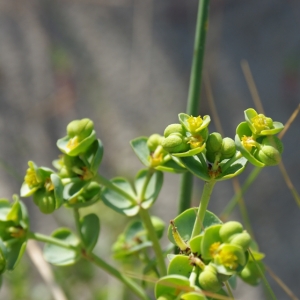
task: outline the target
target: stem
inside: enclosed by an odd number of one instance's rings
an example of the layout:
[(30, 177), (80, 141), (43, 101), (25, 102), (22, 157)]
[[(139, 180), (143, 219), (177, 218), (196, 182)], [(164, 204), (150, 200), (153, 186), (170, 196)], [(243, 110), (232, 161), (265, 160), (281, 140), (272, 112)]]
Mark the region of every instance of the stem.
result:
[(89, 261), (93, 263), (111, 275), (118, 279), (124, 284), (141, 299), (146, 300), (150, 300), (150, 299), (142, 288), (134, 281), (120, 272), (112, 266), (107, 263), (99, 257), (93, 253), (86, 253), (83, 257)]
[(120, 188), (104, 177), (98, 174), (97, 174), (95, 178), (96, 181), (102, 185), (114, 191), (123, 196), (134, 204), (136, 204), (136, 199), (134, 199), (131, 195), (127, 193), (122, 189)]
[(234, 196), (229, 202), (223, 211), (220, 215), (220, 217), (222, 220), (226, 220), (238, 202), (241, 197), (243, 196), (246, 191), (257, 177), (261, 171), (262, 169), (263, 168), (255, 167), (249, 175), (246, 180), (242, 187)]
[(277, 299), (273, 291), (266, 278), (264, 273), (256, 261), (250, 249), (248, 249), (250, 255), (252, 259), (255, 263), (258, 270), (261, 276), (263, 282), (272, 299), (274, 300), (278, 300)]
[(203, 222), (205, 214), (210, 198), (212, 192), (215, 184), (217, 182), (214, 180), (210, 180), (212, 181), (205, 182), (204, 188), (202, 194), (199, 207), (194, 225), (191, 237), (192, 238), (200, 234), (203, 224)]
[[(209, 0), (199, 0), (198, 12), (196, 28), (195, 36), (194, 49), (193, 59), (191, 72), (190, 76), (190, 80), (188, 96), (187, 107), (186, 112), (190, 115), (197, 115), (199, 107), (199, 100), (201, 89), (201, 83), (203, 63), (205, 44), (206, 33), (207, 29)], [(182, 175), (181, 184), (181, 189), (179, 199), (179, 206), (178, 208), (179, 214), (191, 206), (192, 191), (193, 183), (193, 175), (189, 172), (187, 172)]]
[(228, 282), (229, 281), (225, 281), (225, 285), (227, 289), (227, 291), (230, 297), (230, 300), (234, 300), (234, 297), (232, 291)]
[(155, 253), (157, 261), (158, 268), (160, 272), (161, 277), (166, 275), (167, 271), (166, 267), (162, 250), (156, 233), (149, 214), (148, 211), (140, 207), (140, 209), (139, 213), (142, 220), (147, 230), (148, 234), (153, 246), (153, 249)]
[(83, 242), (83, 238), (82, 233), (80, 227), (80, 217), (79, 210), (78, 208), (74, 208), (73, 210), (74, 212), (74, 216), (76, 228), (78, 234), (79, 234), (81, 242), (82, 240)]
[(147, 176), (146, 174), (146, 179), (143, 186), (141, 193), (140, 201), (141, 203), (145, 200), (145, 196), (148, 185), (154, 172), (154, 169), (148, 169)]
[(48, 243), (64, 248), (74, 250), (78, 249), (78, 247), (74, 246), (62, 241), (59, 239), (49, 236), (44, 235), (39, 233), (29, 232), (27, 237), (29, 238), (27, 239), (32, 239), (38, 241), (46, 243)]

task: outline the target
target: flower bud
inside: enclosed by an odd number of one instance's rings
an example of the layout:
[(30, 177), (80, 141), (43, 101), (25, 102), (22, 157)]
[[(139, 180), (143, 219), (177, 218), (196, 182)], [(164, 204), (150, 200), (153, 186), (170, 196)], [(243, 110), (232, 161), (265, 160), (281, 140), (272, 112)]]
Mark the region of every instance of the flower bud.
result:
[(222, 287), (222, 283), (218, 278), (216, 269), (212, 266), (211, 265), (207, 265), (204, 270), (204, 271), (200, 273), (199, 278), (199, 283), (202, 289), (207, 291), (214, 292), (218, 292)]
[(162, 139), (162, 143), (161, 144), (165, 151), (172, 153), (184, 152), (188, 150), (190, 148), (188, 144), (184, 141), (184, 137), (179, 133), (173, 133), (171, 134), (165, 138)]
[(236, 234), (244, 232), (243, 231), (243, 227), (241, 223), (234, 221), (230, 221), (225, 223), (224, 223), (220, 229), (219, 234), (223, 242), (227, 242), (230, 241), (231, 236), (232, 236)]
[(91, 134), (94, 128), (94, 126), (93, 121), (87, 118), (80, 120), (75, 120), (69, 123), (67, 127), (67, 133), (69, 137), (73, 138), (73, 137), (77, 136), (79, 142), (86, 138), (87, 137)]
[(164, 137), (168, 137), (170, 135), (174, 133), (178, 133), (182, 135), (184, 135), (185, 132), (183, 126), (180, 124), (171, 124), (167, 126), (164, 132)]
[(150, 151), (153, 152), (154, 152), (159, 145), (160, 145), (163, 138), (161, 135), (157, 134), (152, 134), (148, 139), (147, 141), (147, 145)]
[(261, 276), (261, 274), (258, 268), (259, 267), (263, 272), (264, 268), (263, 263), (260, 261), (253, 262), (250, 259), (245, 267), (239, 274), (242, 280), (249, 284), (254, 286), (259, 284)]
[(221, 153), (222, 154), (221, 158), (224, 159), (228, 159), (234, 156), (234, 155), (236, 151), (236, 146), (234, 140), (228, 137), (225, 137), (223, 140), (222, 144)]
[(214, 132), (209, 135), (207, 140), (206, 142), (206, 146), (207, 152), (213, 153), (217, 152), (221, 149), (223, 141), (221, 134), (217, 132)]
[(244, 232), (234, 235), (230, 241), (230, 244), (234, 244), (239, 246), (243, 248), (244, 251), (248, 248), (251, 242), (251, 237), (245, 230)]

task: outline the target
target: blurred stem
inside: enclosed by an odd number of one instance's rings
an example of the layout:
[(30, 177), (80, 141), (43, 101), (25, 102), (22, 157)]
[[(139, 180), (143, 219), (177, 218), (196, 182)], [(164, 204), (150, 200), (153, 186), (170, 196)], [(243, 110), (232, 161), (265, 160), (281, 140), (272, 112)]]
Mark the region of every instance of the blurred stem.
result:
[[(193, 57), (188, 96), (187, 107), (186, 113), (194, 116), (198, 114), (199, 106), (199, 100), (201, 89), (201, 80), (202, 76), (203, 62), (205, 46), (205, 41), (208, 24), (208, 12), (209, 0), (199, 0), (198, 12), (196, 28), (195, 37)], [(182, 212), (191, 206), (191, 201), (193, 182), (193, 175), (189, 172), (187, 172), (182, 175), (181, 184), (181, 189), (179, 199), (179, 205), (178, 210), (180, 214)]]
[(80, 217), (79, 210), (78, 208), (74, 208), (73, 210), (74, 214), (75, 224), (78, 235), (79, 234), (81, 242), (82, 240), (83, 242), (83, 238), (82, 233), (80, 227)]
[(192, 238), (200, 234), (203, 224), (203, 222), (205, 214), (208, 204), (210, 200), (211, 194), (216, 183), (216, 181), (215, 180), (211, 180), (207, 182), (205, 182), (205, 183), (201, 198), (200, 203), (197, 214), (192, 233), (191, 238)]
[(29, 232), (27, 237), (28, 239), (32, 239), (38, 241), (55, 245), (66, 249), (70, 249), (75, 250), (73, 249), (78, 249), (78, 247), (74, 246), (63, 241), (59, 239), (53, 237), (38, 233), (33, 232)]
[(134, 281), (128, 277), (123, 274), (112, 266), (107, 263), (99, 257), (93, 253), (85, 253), (85, 255), (83, 255), (84, 258), (93, 263), (99, 267), (104, 270), (109, 274), (121, 281), (124, 284), (141, 299), (146, 300), (150, 300), (145, 291)]
[(161, 277), (166, 275), (167, 273), (166, 264), (165, 266), (164, 256), (160, 245), (159, 240), (154, 227), (151, 220), (148, 210), (143, 209), (145, 208), (140, 207), (139, 214), (146, 229), (148, 233), (150, 239), (152, 243), (153, 249), (155, 253), (158, 267), (160, 274)]
[(260, 173), (262, 169), (263, 168), (255, 167), (249, 175), (246, 180), (242, 187), (234, 196), (229, 202), (223, 211), (220, 215), (220, 217), (222, 220), (226, 220), (230, 214), (231, 213), (241, 197), (243, 196), (246, 191), (254, 181)]

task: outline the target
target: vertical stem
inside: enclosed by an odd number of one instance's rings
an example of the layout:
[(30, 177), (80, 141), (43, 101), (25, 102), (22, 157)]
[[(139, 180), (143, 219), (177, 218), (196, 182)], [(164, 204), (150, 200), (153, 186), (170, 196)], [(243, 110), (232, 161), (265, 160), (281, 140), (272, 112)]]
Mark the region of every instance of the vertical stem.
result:
[(106, 271), (109, 274), (120, 280), (123, 283), (141, 299), (146, 300), (150, 300), (145, 291), (134, 281), (130, 278), (126, 276), (112, 266), (106, 263), (106, 262), (96, 255), (92, 253), (91, 253), (84, 255), (84, 258), (92, 262), (102, 269)]
[(157, 261), (158, 268), (160, 272), (161, 277), (166, 275), (167, 271), (166, 267), (162, 250), (156, 233), (149, 214), (148, 211), (140, 207), (140, 209), (139, 213), (143, 223), (145, 226), (147, 230), (149, 237), (152, 242), (153, 249), (155, 253)]
[[(199, 0), (198, 12), (196, 28), (194, 47), (193, 58), (188, 96), (187, 108), (186, 112), (190, 115), (197, 115), (199, 108), (199, 98), (201, 90), (201, 83), (205, 42), (207, 28), (208, 16), (208, 12), (209, 0)], [(181, 184), (181, 190), (179, 198), (179, 205), (178, 209), (180, 214), (182, 212), (191, 206), (191, 201), (193, 182), (193, 175), (189, 172), (187, 172), (182, 175)]]
[(215, 184), (217, 182), (214, 180), (210, 180), (212, 181), (205, 182), (204, 188), (202, 194), (199, 207), (194, 225), (191, 237), (192, 238), (200, 234), (203, 223), (204, 218), (205, 214), (210, 198), (212, 192)]

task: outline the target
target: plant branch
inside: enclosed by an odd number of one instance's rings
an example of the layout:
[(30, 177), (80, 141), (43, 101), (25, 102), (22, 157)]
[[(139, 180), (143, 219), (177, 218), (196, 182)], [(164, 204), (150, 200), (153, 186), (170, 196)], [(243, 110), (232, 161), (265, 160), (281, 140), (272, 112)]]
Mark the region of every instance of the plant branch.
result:
[[(203, 62), (205, 46), (205, 41), (208, 24), (208, 12), (209, 0), (199, 0), (198, 12), (196, 28), (195, 37), (193, 57), (188, 96), (187, 107), (186, 114), (193, 115), (197, 115), (199, 107), (199, 100), (201, 89), (201, 80), (202, 76)], [(193, 183), (193, 175), (189, 172), (185, 172), (187, 173), (182, 174), (181, 183), (181, 188), (179, 197), (179, 201), (178, 212), (181, 213), (182, 212), (191, 206), (192, 191)]]

